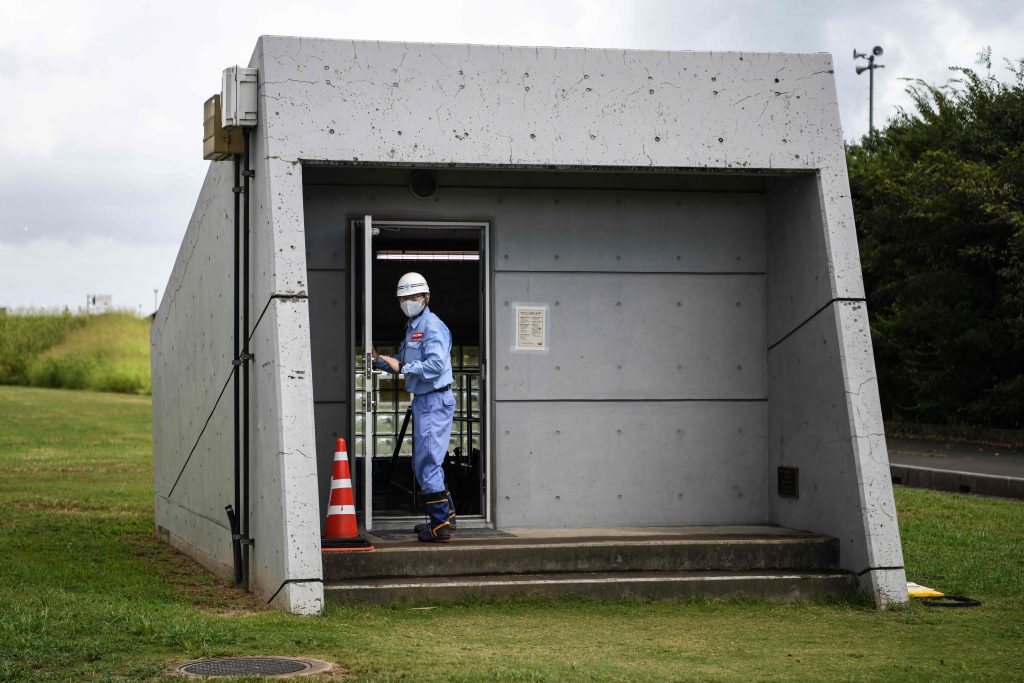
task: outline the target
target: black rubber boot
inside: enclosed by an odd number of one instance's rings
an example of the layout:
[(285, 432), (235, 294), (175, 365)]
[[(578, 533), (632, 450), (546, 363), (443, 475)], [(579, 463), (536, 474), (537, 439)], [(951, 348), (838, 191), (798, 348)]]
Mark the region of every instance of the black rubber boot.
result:
[(445, 490), (431, 493), (425, 493), (425, 506), (430, 522), (415, 526), (418, 540), (425, 542), (448, 543), (451, 539), (451, 529), (449, 521), (449, 495)]
[(456, 509), (452, 495), (450, 491), (446, 491), (449, 508), (449, 514), (448, 519), (450, 531), (453, 536), (456, 532), (457, 528), (456, 515)]
[[(457, 525), (454, 501), (450, 491), (446, 491), (449, 509), (448, 517), (449, 529), (450, 535), (455, 536), (457, 529)], [(429, 529), (432, 525), (428, 523), (422, 523), (414, 526), (413, 532), (418, 536), (422, 529)]]

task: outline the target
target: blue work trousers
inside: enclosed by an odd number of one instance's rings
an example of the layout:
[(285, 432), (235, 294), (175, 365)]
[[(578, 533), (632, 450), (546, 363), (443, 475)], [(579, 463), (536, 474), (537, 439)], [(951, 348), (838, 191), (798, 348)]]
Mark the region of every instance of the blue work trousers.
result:
[(445, 492), (446, 486), (442, 467), (449, 445), (455, 407), (455, 399), (451, 390), (435, 392), (414, 396), (412, 403), (413, 419), (413, 469), (420, 488), (425, 493)]

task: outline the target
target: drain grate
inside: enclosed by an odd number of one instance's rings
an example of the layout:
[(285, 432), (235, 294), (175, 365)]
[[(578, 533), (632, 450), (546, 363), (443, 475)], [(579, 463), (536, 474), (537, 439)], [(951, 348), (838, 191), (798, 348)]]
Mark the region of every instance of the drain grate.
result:
[(199, 677), (219, 677), (252, 675), (261, 676), (284, 677), (320, 673), (330, 669), (330, 664), (317, 660), (301, 659), (285, 657), (231, 657), (199, 660), (178, 666), (176, 670), (187, 675)]

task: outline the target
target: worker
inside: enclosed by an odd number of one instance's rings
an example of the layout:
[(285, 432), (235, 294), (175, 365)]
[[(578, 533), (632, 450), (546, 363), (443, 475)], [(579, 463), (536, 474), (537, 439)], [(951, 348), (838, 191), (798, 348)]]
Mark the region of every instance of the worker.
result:
[(414, 531), (420, 541), (448, 543), (456, 529), (456, 520), (454, 502), (445, 482), (443, 466), (449, 444), (455, 408), (455, 399), (451, 389), (453, 378), (450, 355), (452, 340), (449, 328), (429, 309), (430, 291), (424, 276), (411, 271), (400, 278), (397, 288), (399, 305), (408, 319), (404, 338), (395, 357), (379, 355), (373, 350), (374, 366), (394, 374), (404, 374), (406, 391), (412, 393), (413, 431), (413, 470), (425, 500), (428, 523), (416, 525)]

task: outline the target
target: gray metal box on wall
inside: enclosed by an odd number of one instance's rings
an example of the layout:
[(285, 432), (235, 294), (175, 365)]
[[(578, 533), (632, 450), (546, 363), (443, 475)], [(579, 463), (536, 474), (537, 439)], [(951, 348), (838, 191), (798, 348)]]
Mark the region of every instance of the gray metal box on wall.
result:
[[(353, 357), (352, 348), (334, 353), (340, 319), (348, 316), (348, 217), (363, 212), (417, 220), (487, 220), (491, 226), (492, 387), (494, 524), (596, 526), (752, 522), (794, 525), (839, 537), (842, 567), (856, 573), (880, 605), (906, 600), (903, 563), (887, 465), (830, 57), (826, 55), (620, 51), (338, 41), (261, 37), (249, 66), (259, 72), (258, 124), (253, 130), (253, 309), (265, 312), (254, 325), (257, 474), (253, 486), (257, 591), (291, 612), (315, 612), (322, 602), (319, 532), (324, 463), (333, 434), (350, 430), (349, 369), (324, 359)], [(218, 569), (228, 558), (231, 534), (211, 512), (224, 504), (224, 491), (202, 483), (225, 467), (221, 450), (205, 445), (227, 429), (218, 397), (230, 370), (211, 324), (230, 330), (230, 307), (211, 293), (230, 290), (226, 171), (215, 163), (209, 172), (153, 329), (155, 473), (158, 523), (176, 544)], [(545, 307), (545, 352), (524, 352), (513, 337), (515, 305)], [(410, 167), (440, 169), (437, 201), (414, 200), (404, 187), (378, 179)], [(779, 465), (800, 469), (799, 498), (778, 499), (774, 478)], [(189, 491), (172, 490), (175, 479), (198, 482)]]

